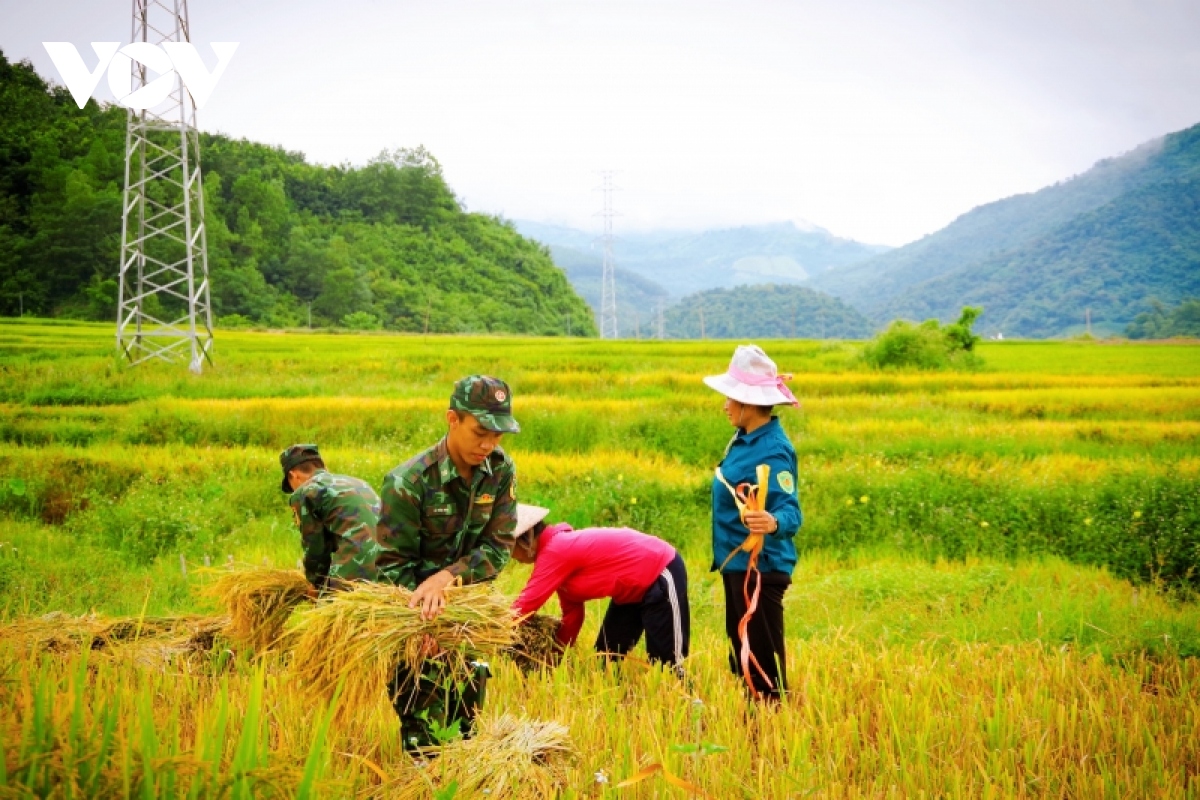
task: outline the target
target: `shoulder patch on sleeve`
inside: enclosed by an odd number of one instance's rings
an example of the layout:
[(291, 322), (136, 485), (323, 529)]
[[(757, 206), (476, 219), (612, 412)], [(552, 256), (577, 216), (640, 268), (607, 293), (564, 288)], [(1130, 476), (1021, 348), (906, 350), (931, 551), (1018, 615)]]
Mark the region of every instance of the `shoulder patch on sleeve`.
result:
[(794, 477), (790, 471), (782, 471), (777, 474), (777, 482), (780, 488), (787, 493), (792, 495), (795, 491), (795, 484)]

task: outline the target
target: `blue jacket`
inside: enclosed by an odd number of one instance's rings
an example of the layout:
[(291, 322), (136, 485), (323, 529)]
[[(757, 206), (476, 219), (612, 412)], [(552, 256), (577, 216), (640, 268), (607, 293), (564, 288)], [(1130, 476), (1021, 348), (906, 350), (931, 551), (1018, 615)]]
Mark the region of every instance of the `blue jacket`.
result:
[[(719, 467), (726, 481), (736, 489), (738, 483), (756, 483), (756, 466), (767, 463), (771, 469), (766, 509), (777, 519), (778, 531), (765, 537), (763, 548), (758, 560), (758, 568), (763, 572), (793, 573), (797, 558), (793, 539), (802, 524), (802, 514), (798, 500), (796, 454), (776, 416), (771, 421), (748, 434), (739, 429)], [(712, 570), (717, 570), (733, 550), (739, 547), (750, 532), (741, 522), (735, 500), (724, 484), (714, 476), (712, 484), (713, 558)], [(748, 553), (738, 552), (725, 567), (725, 571), (745, 571), (748, 567)]]

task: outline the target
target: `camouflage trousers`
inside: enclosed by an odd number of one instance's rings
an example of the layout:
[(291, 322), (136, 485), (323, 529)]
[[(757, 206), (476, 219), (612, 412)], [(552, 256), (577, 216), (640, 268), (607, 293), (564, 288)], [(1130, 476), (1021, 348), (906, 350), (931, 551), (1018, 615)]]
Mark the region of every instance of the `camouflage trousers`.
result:
[(389, 697), (400, 721), (402, 743), (405, 749), (410, 750), (441, 745), (461, 734), (465, 738), (471, 735), (475, 718), (485, 699), (487, 678), (491, 675), (485, 662), (471, 662), (470, 672), (466, 675), (453, 671), (442, 661), (426, 660), (419, 672), (414, 672), (404, 665), (399, 666), (388, 685)]

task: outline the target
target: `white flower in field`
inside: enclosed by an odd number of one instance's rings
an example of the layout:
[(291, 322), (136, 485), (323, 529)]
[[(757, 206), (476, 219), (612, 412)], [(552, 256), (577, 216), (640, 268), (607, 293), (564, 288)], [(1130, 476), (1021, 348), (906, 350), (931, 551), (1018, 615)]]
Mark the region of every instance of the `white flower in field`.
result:
[(604, 770), (599, 770), (594, 775), (595, 783), (600, 784), (606, 784), (610, 781)]

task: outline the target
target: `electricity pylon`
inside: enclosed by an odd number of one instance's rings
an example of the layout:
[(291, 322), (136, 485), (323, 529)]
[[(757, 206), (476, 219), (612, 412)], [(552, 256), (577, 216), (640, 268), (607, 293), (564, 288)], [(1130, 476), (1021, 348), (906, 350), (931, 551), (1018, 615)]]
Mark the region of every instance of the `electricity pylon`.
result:
[[(134, 365), (155, 358), (172, 361), (187, 353), (190, 371), (200, 374), (204, 360), (211, 362), (213, 337), (198, 134), (194, 101), (175, 72), (152, 79), (175, 82), (166, 100), (153, 109), (128, 110), (117, 331), (118, 350)], [(133, 0), (132, 42), (190, 42), (187, 0)], [(131, 89), (135, 91), (149, 84), (146, 65), (131, 59)]]
[(612, 218), (615, 214), (612, 207), (613, 175), (612, 170), (602, 171), (603, 209), (600, 213), (603, 219), (603, 234), (601, 239), (603, 247), (603, 260), (602, 273), (600, 335), (602, 339), (615, 339), (619, 337), (617, 315), (615, 280), (615, 261), (613, 254)]

